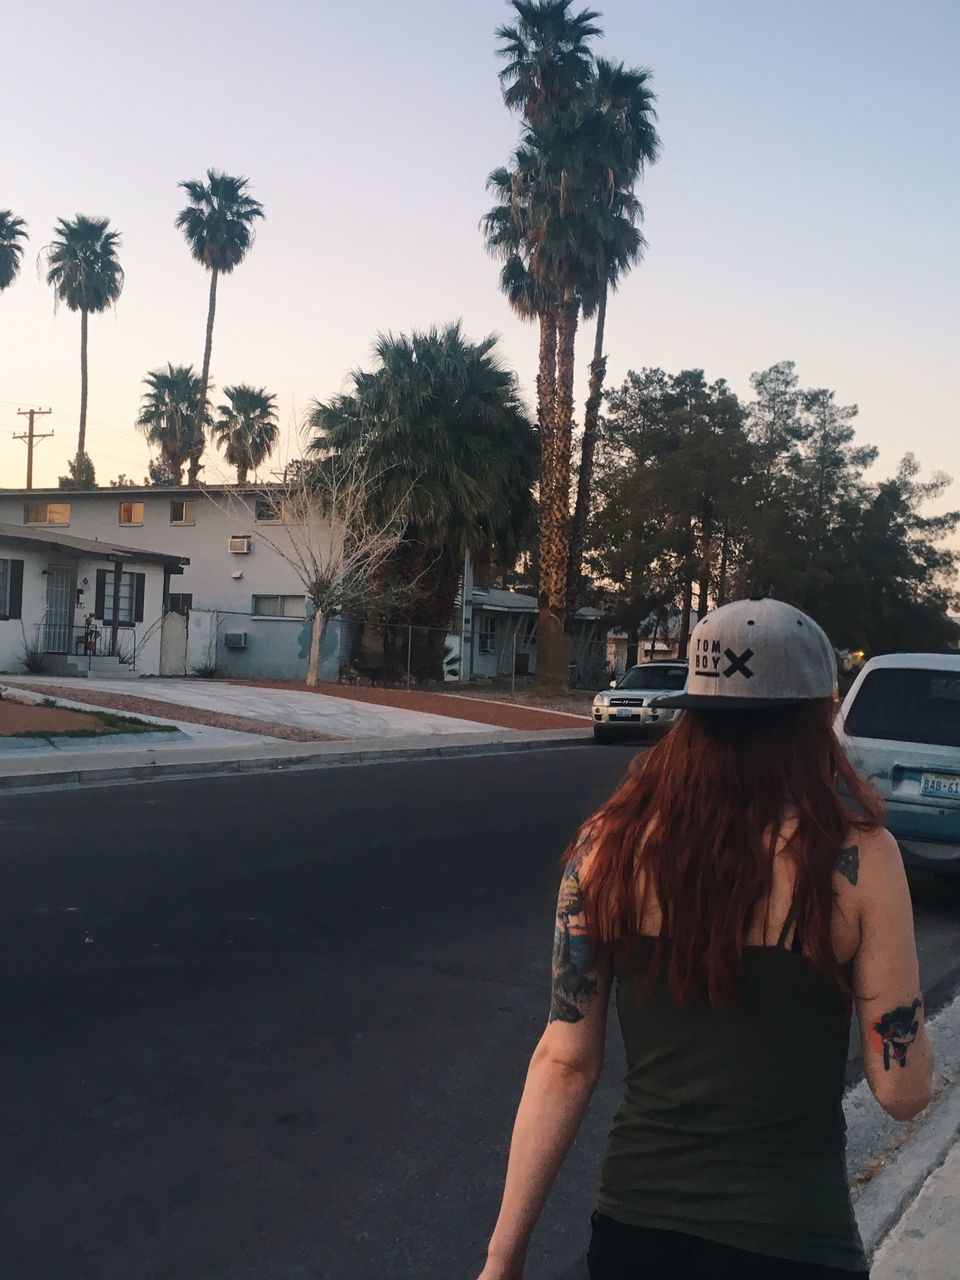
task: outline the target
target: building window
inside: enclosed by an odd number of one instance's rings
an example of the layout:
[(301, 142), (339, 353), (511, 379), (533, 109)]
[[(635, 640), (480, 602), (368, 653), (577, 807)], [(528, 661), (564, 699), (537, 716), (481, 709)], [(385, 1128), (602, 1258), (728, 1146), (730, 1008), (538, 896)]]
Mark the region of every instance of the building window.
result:
[(303, 619), (305, 615), (305, 599), (303, 595), (254, 595), (252, 603), (252, 615), (258, 617)]
[(171, 612), (186, 616), (192, 607), (192, 593), (170, 593), (168, 599), (168, 612)]
[(280, 498), (270, 496), (257, 498), (255, 502), (255, 520), (260, 523), (280, 523), (283, 519), (283, 505)]
[[(117, 621), (120, 626), (131, 626), (143, 620), (144, 612), (145, 577), (143, 573), (121, 572), (120, 577)], [(98, 570), (96, 580), (95, 618), (109, 624), (114, 621), (114, 611), (115, 570)]]
[(195, 525), (195, 502), (187, 500), (170, 500), (170, 525)]
[(144, 502), (124, 501), (119, 503), (119, 525), (140, 526), (144, 524)]
[(37, 502), (35, 503), (26, 503), (24, 509), (24, 524), (31, 525), (35, 524), (62, 525), (70, 525), (71, 503), (59, 502)]
[(497, 635), (497, 619), (496, 615), (481, 613), (479, 618), (478, 637), (478, 651), (482, 654), (490, 654), (495, 652)]
[(4, 620), (21, 618), (23, 568), (23, 560), (0, 559), (0, 619)]

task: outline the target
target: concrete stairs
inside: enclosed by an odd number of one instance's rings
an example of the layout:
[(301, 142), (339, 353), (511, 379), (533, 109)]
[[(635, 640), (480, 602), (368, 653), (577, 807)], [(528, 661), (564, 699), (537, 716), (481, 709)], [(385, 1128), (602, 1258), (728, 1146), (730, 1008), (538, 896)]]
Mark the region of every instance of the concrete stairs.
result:
[(88, 659), (82, 659), (80, 663), (81, 667), (90, 664), (87, 673), (91, 678), (106, 679), (129, 680), (137, 678), (137, 671), (128, 663), (123, 663), (118, 657), (102, 656), (93, 656)]

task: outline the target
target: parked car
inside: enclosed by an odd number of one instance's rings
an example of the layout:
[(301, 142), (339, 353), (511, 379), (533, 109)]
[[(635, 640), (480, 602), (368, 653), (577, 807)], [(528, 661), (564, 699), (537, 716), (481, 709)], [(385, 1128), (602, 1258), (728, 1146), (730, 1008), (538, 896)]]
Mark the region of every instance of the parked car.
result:
[(852, 764), (880, 791), (887, 808), (887, 825), (899, 843), (906, 863), (925, 866), (943, 875), (960, 876), (960, 654), (893, 654), (868, 660), (844, 700), (835, 726)]
[(630, 668), (617, 680), (611, 681), (610, 689), (596, 694), (592, 704), (593, 729), (596, 742), (607, 743), (624, 736), (628, 730), (650, 729), (672, 723), (679, 713), (676, 709), (661, 708), (651, 705), (658, 696), (683, 690), (686, 685), (689, 664), (684, 660), (653, 660)]

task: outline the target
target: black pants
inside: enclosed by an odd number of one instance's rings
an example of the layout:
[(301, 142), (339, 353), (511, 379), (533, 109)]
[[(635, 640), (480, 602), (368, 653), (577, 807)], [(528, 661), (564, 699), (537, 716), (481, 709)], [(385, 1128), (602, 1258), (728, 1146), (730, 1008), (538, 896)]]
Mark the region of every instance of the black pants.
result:
[(686, 1234), (622, 1224), (596, 1211), (592, 1219), (592, 1234), (588, 1257), (590, 1280), (868, 1280), (868, 1273), (792, 1261), (749, 1252)]

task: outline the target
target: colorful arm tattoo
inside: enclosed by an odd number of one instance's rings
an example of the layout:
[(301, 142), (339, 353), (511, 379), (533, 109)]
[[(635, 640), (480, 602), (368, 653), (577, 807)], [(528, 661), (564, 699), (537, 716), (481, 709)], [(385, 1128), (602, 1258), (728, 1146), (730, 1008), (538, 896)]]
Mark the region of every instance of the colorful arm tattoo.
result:
[(589, 976), (592, 966), (592, 958), (583, 913), (583, 903), (578, 870), (578, 860), (568, 864), (564, 874), (559, 893), (552, 966), (552, 991), (549, 1021), (561, 1021), (573, 1023), (581, 1020), (590, 1003), (597, 993), (597, 981)]
[(923, 1006), (922, 996), (915, 999), (910, 1006), (900, 1006), (883, 1014), (872, 1026), (872, 1033), (873, 1046), (876, 1052), (882, 1054), (884, 1069), (889, 1071), (894, 1060), (902, 1068), (906, 1067), (908, 1050), (918, 1034), (919, 1020), (916, 1015)]

